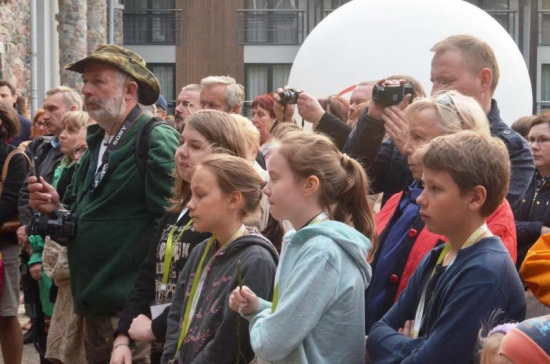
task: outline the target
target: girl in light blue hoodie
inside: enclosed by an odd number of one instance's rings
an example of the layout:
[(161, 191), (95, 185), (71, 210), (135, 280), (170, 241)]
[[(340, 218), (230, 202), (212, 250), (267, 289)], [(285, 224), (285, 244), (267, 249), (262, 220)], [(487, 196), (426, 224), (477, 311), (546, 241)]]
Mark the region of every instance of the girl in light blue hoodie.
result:
[(251, 346), (256, 354), (258, 363), (341, 363), (352, 364), (365, 362), (364, 311), (364, 292), (370, 282), (371, 268), (367, 262), (368, 254), (373, 252), (376, 239), (373, 215), (366, 198), (367, 182), (365, 173), (359, 163), (342, 154), (326, 136), (299, 131), (291, 131), (278, 140), (268, 161), (269, 181), (263, 192), (268, 196), (272, 216), (279, 220), (289, 220), (296, 229), (288, 232), (284, 239), (279, 265), (277, 269), (273, 302), (268, 302), (256, 296), (248, 287), (236, 288), (230, 296), (230, 308), (239, 312), (249, 321)]

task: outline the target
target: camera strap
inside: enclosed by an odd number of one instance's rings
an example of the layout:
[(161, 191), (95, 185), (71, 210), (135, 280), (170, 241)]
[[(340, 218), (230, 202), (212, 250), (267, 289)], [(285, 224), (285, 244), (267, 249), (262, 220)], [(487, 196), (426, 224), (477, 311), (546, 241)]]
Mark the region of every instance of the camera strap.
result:
[(121, 143), (126, 136), (128, 132), (136, 121), (142, 114), (141, 109), (136, 105), (131, 111), (126, 118), (123, 124), (114, 138), (111, 142), (107, 144), (107, 148), (104, 153), (101, 160), (101, 164), (97, 170), (94, 179), (93, 188), (97, 187), (102, 178), (104, 177), (107, 172), (108, 166), (108, 161), (110, 153), (116, 151), (119, 147)]
[[(108, 159), (111, 152), (115, 151), (120, 147), (121, 143), (127, 135), (127, 133), (142, 114), (142, 111), (138, 105), (136, 105), (127, 116), (122, 126), (119, 130), (115, 137), (108, 145), (102, 157), (101, 164), (97, 170), (92, 181), (84, 191), (80, 195), (80, 196), (76, 202), (72, 204), (70, 212), (73, 214), (88, 192), (93, 191), (107, 172), (108, 166)], [(92, 158), (90, 153), (87, 158)]]

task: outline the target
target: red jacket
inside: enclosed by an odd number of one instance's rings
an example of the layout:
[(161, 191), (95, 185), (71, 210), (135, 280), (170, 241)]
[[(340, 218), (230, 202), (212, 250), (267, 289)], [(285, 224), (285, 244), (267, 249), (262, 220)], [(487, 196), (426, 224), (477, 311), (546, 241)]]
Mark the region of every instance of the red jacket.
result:
[[(488, 227), (493, 234), (500, 237), (515, 263), (517, 256), (517, 245), (515, 221), (511, 208), (507, 200), (504, 200), (494, 213), (487, 218), (487, 223)], [(440, 235), (434, 234), (424, 228), (419, 232), (414, 231), (409, 233), (417, 234), (415, 241), (400, 279), (399, 285), (395, 299), (396, 300), (407, 285), (410, 277), (413, 273), (424, 256), (433, 248), (437, 245), (438, 239), (447, 242), (445, 237)], [(392, 196), (375, 216), (376, 227), (378, 235), (381, 235), (386, 226), (394, 214), (403, 193), (399, 192)]]

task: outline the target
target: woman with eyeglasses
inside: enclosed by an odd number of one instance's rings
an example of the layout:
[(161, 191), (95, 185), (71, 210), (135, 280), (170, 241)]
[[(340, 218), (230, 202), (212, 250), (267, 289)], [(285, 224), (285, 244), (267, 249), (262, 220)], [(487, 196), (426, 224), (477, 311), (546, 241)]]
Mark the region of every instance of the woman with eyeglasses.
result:
[(534, 159), (536, 170), (530, 185), (524, 197), (519, 205), (514, 212), (516, 221), (518, 258), (516, 266), (519, 269), (529, 249), (537, 240), (542, 235), (550, 233), (550, 210), (549, 206), (550, 200), (550, 113), (546, 113), (538, 116), (533, 120), (527, 139), (530, 146)]

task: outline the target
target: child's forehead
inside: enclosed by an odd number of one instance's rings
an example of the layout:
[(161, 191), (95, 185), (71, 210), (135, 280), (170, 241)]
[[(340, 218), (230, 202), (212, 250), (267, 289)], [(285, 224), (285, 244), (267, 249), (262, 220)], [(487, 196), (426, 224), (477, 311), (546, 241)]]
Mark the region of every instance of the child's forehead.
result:
[(457, 185), (452, 176), (450, 172), (446, 170), (440, 170), (430, 169), (422, 166), (422, 182), (426, 183), (428, 182), (435, 183), (439, 183), (452, 184)]

